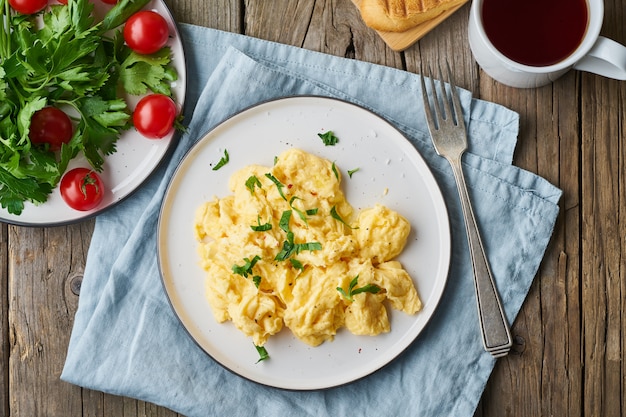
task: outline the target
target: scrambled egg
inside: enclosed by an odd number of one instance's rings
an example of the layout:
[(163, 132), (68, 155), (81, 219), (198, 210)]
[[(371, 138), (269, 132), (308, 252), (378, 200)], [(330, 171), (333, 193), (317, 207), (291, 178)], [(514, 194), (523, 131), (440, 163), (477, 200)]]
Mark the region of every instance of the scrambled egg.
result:
[(218, 323), (230, 320), (258, 346), (263, 346), (270, 336), (279, 332), (286, 325), (298, 339), (314, 347), (333, 338), (340, 327), (345, 327), (356, 335), (374, 335), (391, 331), (386, 305), (412, 315), (421, 310), (422, 304), (411, 277), (394, 258), (404, 249), (410, 230), (410, 223), (399, 214), (381, 205), (366, 209), (357, 214), (345, 198), (341, 188), (341, 173), (332, 162), (296, 149), (291, 149), (278, 156), (273, 167), (250, 165), (236, 172), (228, 182), (232, 195), (203, 204), (197, 211), (194, 225), (202, 266), (206, 271), (206, 296)]

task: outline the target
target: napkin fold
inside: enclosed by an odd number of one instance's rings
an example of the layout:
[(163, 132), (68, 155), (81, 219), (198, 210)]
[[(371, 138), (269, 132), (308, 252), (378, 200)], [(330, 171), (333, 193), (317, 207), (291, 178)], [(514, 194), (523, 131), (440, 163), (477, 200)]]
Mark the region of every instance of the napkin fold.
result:
[[(98, 217), (88, 255), (78, 308), (61, 379), (88, 388), (130, 397), (162, 405), (187, 416), (341, 416), (350, 415), (443, 416), (472, 417), (496, 360), (483, 350), (479, 331), (471, 267), (460, 205), (452, 173), (446, 161), (435, 153), (425, 123), (418, 75), (390, 68), (336, 57), (217, 30), (183, 24), (179, 26), (186, 54), (188, 83), (185, 116), (189, 124), (172, 155), (147, 182), (128, 199)], [(324, 390), (297, 392), (271, 388), (250, 382), (224, 369), (205, 354), (188, 335), (172, 311), (160, 281), (156, 255), (156, 225), (162, 199), (172, 173), (188, 149), (211, 128), (229, 116), (261, 101), (292, 95), (319, 95), (339, 98), (364, 106), (390, 121), (407, 136), (428, 163), (442, 191), (449, 211), (452, 236), (451, 266), (447, 286), (439, 306), (425, 330), (401, 356), (374, 374), (347, 385)], [(502, 106), (472, 98), (469, 92), (461, 91), (471, 148), (464, 158), (464, 168), (485, 246), (509, 321), (513, 322), (535, 276), (554, 227), (561, 191), (540, 177), (511, 165), (518, 129), (518, 115)]]

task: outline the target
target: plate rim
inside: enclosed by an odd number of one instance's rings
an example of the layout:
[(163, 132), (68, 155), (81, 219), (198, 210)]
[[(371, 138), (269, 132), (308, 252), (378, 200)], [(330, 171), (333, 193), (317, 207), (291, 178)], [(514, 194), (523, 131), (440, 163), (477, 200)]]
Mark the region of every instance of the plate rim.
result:
[[(181, 137), (181, 131), (175, 130), (159, 161), (142, 180), (138, 182), (135, 188), (122, 197), (113, 201), (106, 206), (89, 211), (85, 211), (83, 215), (64, 220), (41, 222), (23, 221), (19, 219), (19, 216), (7, 218), (4, 212), (0, 210), (0, 222), (8, 225), (24, 227), (49, 227), (66, 226), (80, 223), (96, 217), (115, 207), (136, 193), (147, 181), (151, 179), (154, 175), (170, 158), (178, 142), (177, 138)], [(181, 58), (185, 72), (183, 75), (184, 81), (182, 89), (182, 97), (176, 100), (177, 104), (180, 108), (179, 114), (183, 115), (185, 110), (188, 81), (186, 63), (186, 56), (185, 45), (182, 39), (180, 28), (180, 22), (177, 22), (170, 8), (164, 0), (152, 0), (160, 3), (168, 15), (170, 21), (176, 32), (176, 37), (180, 43)], [(46, 201), (37, 207), (38, 209), (45, 208)], [(149, 2), (146, 7), (150, 6)]]
[[(364, 106), (345, 99), (328, 96), (309, 94), (301, 95), (288, 95), (262, 100), (256, 103), (245, 107), (229, 115), (198, 136), (198, 138), (182, 156), (168, 181), (159, 210), (156, 228), (156, 244), (157, 264), (161, 284), (166, 296), (167, 302), (180, 325), (193, 342), (205, 355), (222, 368), (235, 375), (248, 381), (264, 386), (292, 392), (301, 392), (330, 389), (350, 384), (374, 374), (386, 367), (404, 354), (412, 346), (429, 324), (441, 301), (447, 285), (450, 271), (452, 250), (450, 219), (447, 205), (440, 186), (425, 159), (420, 152), (404, 133), (383, 116)], [(168, 196), (172, 190), (174, 181), (190, 155), (207, 141), (209, 136), (225, 124), (249, 111), (255, 110), (260, 107), (282, 101), (288, 101), (292, 99), (307, 99), (326, 100), (330, 102), (337, 102), (363, 110), (386, 124), (394, 130), (408, 143), (420, 160), (424, 163), (441, 204), (438, 208), (442, 209), (444, 240), (441, 244), (445, 250), (442, 254), (441, 259), (443, 280), (437, 287), (436, 299), (432, 303), (432, 310), (431, 314), (416, 335), (399, 351), (381, 365), (359, 376), (355, 376), (335, 384), (306, 387), (290, 387), (286, 384), (278, 385), (265, 382), (251, 377), (228, 366), (220, 361), (204, 347), (187, 326), (184, 321), (181, 313), (177, 309), (168, 288), (164, 271), (165, 267), (162, 252), (163, 226), (164, 218), (163, 214), (168, 208)]]

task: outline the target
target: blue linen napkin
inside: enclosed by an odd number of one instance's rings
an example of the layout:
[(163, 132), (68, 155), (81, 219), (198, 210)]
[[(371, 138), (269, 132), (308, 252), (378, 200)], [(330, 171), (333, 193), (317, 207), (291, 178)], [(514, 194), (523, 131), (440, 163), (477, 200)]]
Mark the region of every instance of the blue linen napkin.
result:
[[(419, 76), (407, 72), (332, 56), (220, 31), (184, 24), (180, 26), (188, 62), (188, 92), (185, 113), (190, 125), (171, 157), (133, 196), (97, 218), (62, 379), (79, 386), (153, 402), (188, 416), (343, 416), (348, 415), (445, 416), (472, 417), (495, 361), (481, 346), (471, 269), (460, 206), (453, 177), (446, 161), (435, 153), (424, 122)], [(172, 312), (161, 283), (156, 258), (156, 224), (162, 198), (172, 173), (184, 154), (206, 131), (237, 111), (264, 100), (291, 95), (323, 95), (344, 99), (374, 110), (403, 131), (427, 161), (440, 186), (449, 210), (453, 246), (449, 279), (441, 302), (429, 325), (404, 354), (376, 373), (350, 384), (326, 390), (295, 392), (266, 387), (238, 377), (211, 360), (191, 339)], [(470, 152), (464, 156), (464, 168), (487, 252), (509, 321), (515, 319), (536, 273), (553, 230), (561, 191), (540, 177), (511, 165), (518, 129), (518, 115), (498, 105), (471, 98), (469, 91), (461, 92), (470, 139)]]

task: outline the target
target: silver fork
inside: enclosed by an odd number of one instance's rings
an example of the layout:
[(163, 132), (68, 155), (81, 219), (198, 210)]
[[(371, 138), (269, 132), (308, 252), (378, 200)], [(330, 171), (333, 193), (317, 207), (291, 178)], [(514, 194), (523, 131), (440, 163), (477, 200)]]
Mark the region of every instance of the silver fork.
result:
[[(430, 70), (430, 87), (433, 99), (432, 108), (426, 91), (426, 86), (423, 75), (421, 79), (422, 91), (427, 122), (430, 133), (436, 152), (447, 159), (451, 166), (457, 186), (463, 212), (474, 275), (474, 281), (482, 339), (485, 350), (495, 357), (499, 357), (507, 355), (512, 345), (511, 333), (492, 275), (485, 253), (467, 190), (461, 162), (461, 158), (467, 147), (467, 135), (461, 106), (457, 91), (453, 81), (449, 65), (447, 65), (447, 81), (449, 85), (450, 95), (449, 99), (443, 79), (441, 68), (439, 66), (439, 79), (440, 93), (438, 93)], [(443, 108), (441, 105), (439, 95), (442, 95)]]

